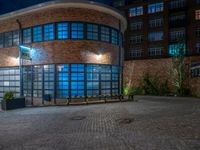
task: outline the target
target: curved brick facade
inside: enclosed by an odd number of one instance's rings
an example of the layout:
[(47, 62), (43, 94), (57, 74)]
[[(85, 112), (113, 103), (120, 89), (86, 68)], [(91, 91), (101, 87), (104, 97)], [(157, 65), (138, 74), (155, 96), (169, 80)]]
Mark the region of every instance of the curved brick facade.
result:
[[(26, 44), (26, 45), (35, 49), (32, 56), (33, 60), (33, 64), (63, 63), (93, 63), (108, 64), (112, 64), (119, 65), (119, 46), (109, 43), (100, 41), (84, 40), (78, 40), (69, 39), (65, 40), (58, 40), (48, 41), (36, 43)], [(117, 18), (107, 13), (95, 10), (83, 8), (64, 8), (64, 6), (60, 8), (57, 7), (53, 8), (53, 7), (42, 9), (32, 12), (27, 12), (26, 14), (18, 15), (14, 17), (10, 17), (5, 19), (0, 19), (0, 33), (12, 31), (20, 29), (16, 21), (18, 19), (21, 24), (23, 29), (25, 28), (52, 23), (66, 21), (76, 21), (92, 23), (108, 26), (115, 29), (120, 30), (120, 26), (121, 22), (120, 18)], [(7, 48), (0, 48), (0, 52), (3, 57), (0, 61), (0, 66), (18, 66), (18, 61), (14, 59), (18, 57), (18, 47), (9, 47)], [(101, 60), (98, 59), (96, 55), (98, 55), (101, 54)]]

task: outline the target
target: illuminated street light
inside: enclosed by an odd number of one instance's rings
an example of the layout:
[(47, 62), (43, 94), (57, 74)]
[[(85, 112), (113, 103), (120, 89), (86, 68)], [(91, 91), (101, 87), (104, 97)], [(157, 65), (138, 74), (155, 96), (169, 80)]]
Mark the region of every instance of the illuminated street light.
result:
[(99, 60), (102, 58), (102, 54), (98, 54), (97, 56), (96, 54), (96, 59)]

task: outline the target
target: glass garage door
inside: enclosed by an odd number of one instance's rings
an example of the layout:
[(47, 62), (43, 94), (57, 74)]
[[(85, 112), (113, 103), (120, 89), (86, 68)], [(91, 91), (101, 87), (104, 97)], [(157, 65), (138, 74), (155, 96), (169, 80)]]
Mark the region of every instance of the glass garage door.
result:
[[(33, 96), (33, 97), (43, 99), (44, 95), (49, 94), (54, 100), (59, 99), (65, 99), (69, 97), (72, 98), (86, 96), (111, 95), (115, 95), (119, 93), (119, 85), (120, 69), (118, 66), (110, 65), (88, 64), (51, 64), (47, 65), (23, 66), (23, 86), (24, 96), (29, 97)], [(15, 96), (19, 96), (20, 88), (20, 73), (18, 68), (11, 67), (9, 68), (0, 68), (0, 97), (2, 100), (3, 94), (7, 91), (13, 91), (15, 94)]]

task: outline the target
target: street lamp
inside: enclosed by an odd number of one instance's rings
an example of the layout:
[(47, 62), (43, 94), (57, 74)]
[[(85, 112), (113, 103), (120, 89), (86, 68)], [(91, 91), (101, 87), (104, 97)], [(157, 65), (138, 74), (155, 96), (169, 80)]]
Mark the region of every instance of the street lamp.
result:
[(22, 67), (23, 63), (23, 60), (21, 58), (21, 47), (20, 47), (22, 44), (22, 27), (21, 22), (17, 19), (16, 21), (18, 25), (19, 29), (19, 48), (18, 46), (19, 54), (19, 62), (20, 76), (20, 96), (24, 96), (23, 87), (23, 65)]

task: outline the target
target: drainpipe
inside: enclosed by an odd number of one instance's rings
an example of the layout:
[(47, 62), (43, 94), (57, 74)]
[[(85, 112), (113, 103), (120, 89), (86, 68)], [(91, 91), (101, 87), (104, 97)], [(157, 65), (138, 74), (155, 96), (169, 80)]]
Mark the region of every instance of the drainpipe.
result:
[(18, 25), (19, 31), (19, 44), (18, 48), (19, 52), (19, 61), (20, 75), (20, 96), (23, 97), (24, 96), (23, 87), (23, 61), (21, 57), (21, 50), (20, 46), (22, 45), (22, 27), (21, 22), (17, 19), (16, 21)]
[(123, 67), (122, 52), (123, 52), (122, 49), (123, 37), (121, 33), (122, 33), (121, 28), (121, 22), (119, 19), (119, 30), (120, 34), (119, 32), (119, 37), (122, 37), (118, 39), (120, 39), (119, 42), (119, 66), (121, 70), (120, 71), (120, 77), (119, 86), (120, 84), (119, 89), (119, 94), (123, 94)]

